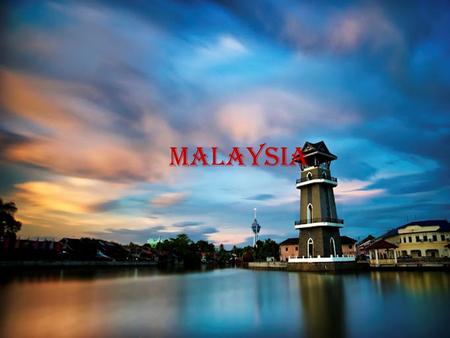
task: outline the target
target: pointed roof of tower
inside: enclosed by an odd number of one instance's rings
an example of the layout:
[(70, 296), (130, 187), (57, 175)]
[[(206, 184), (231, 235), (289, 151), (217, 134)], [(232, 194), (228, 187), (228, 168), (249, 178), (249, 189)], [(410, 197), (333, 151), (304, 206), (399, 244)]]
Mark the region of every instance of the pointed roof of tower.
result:
[(321, 141), (316, 143), (306, 142), (305, 143), (302, 149), (303, 154), (305, 159), (312, 158), (316, 158), (320, 160), (318, 161), (325, 161), (336, 160), (337, 156), (331, 153), (328, 149), (324, 142), (325, 141)]
[(328, 155), (332, 157), (337, 158), (336, 156), (329, 151), (324, 141), (321, 141), (316, 143), (306, 142), (305, 143), (302, 150), (304, 154), (304, 155), (316, 153), (321, 153), (324, 155)]

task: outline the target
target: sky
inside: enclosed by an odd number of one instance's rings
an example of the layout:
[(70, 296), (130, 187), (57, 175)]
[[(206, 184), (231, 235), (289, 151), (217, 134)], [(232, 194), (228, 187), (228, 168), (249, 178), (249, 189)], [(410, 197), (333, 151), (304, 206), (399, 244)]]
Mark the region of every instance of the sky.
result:
[(94, 237), (118, 241), (143, 243), (149, 238), (168, 238), (184, 232), (195, 240), (204, 239), (227, 246), (251, 244), (253, 208), (257, 207), (262, 239), (271, 238), (278, 241), (297, 236), (293, 221), (299, 219), (299, 192), (295, 187), (299, 167), (170, 167), (170, 146), (216, 146), (226, 155), (233, 146), (258, 146), (262, 143), (293, 148), (322, 140), (338, 158), (331, 166), (339, 184), (335, 189), (338, 215), (345, 223), (340, 233), (360, 239), (371, 233), (377, 235), (413, 220), (448, 219), (450, 207), (450, 10), (448, 2), (411, 1), (407, 2), (377, 1), (164, 1), (2, 1), (0, 35), (0, 198), (18, 204), (17, 218), (23, 222), (20, 237)]

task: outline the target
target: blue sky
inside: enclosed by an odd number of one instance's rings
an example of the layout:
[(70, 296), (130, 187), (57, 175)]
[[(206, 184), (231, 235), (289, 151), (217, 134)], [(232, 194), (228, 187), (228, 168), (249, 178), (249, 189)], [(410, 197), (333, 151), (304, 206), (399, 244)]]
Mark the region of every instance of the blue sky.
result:
[(339, 216), (346, 221), (341, 233), (358, 238), (370, 233), (378, 234), (411, 220), (448, 218), (450, 194), (449, 164), (450, 112), (450, 13), (447, 2), (413, 2), (230, 1), (42, 1), (12, 1), (3, 3), (4, 23), (1, 32), (0, 78), (3, 86), (0, 101), (0, 197), (16, 201), (23, 224), (22, 236), (94, 236), (125, 242), (143, 242), (150, 237), (170, 237), (180, 232), (226, 245), (250, 243), (253, 207), (257, 208), (263, 236), (279, 240), (297, 235), (292, 224), (298, 217), (299, 196), (295, 186), (299, 168), (272, 167), (190, 168), (170, 168), (170, 146), (217, 146), (227, 153), (232, 146), (302, 146), (305, 141), (324, 141), (338, 158), (331, 169), (340, 182), (335, 191)]

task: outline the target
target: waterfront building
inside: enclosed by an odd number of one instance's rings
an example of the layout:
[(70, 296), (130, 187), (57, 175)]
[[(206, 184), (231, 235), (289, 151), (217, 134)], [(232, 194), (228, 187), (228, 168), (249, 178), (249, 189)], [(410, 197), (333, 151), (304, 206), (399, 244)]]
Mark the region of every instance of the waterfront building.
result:
[(369, 262), (371, 266), (379, 266), (394, 265), (398, 263), (397, 258), (397, 252), (398, 246), (385, 240), (381, 238), (375, 241), (371, 241), (366, 248), (369, 254)]
[(389, 231), (381, 237), (388, 242), (396, 245), (397, 247), (396, 253), (398, 257), (413, 258), (417, 258), (426, 257), (431, 258), (450, 257), (450, 252), (448, 246), (450, 242), (450, 223), (446, 220), (426, 220), (424, 221), (414, 221)]
[(346, 236), (341, 236), (341, 243), (342, 253), (343, 255), (354, 256), (356, 255), (356, 244), (355, 246), (356, 240), (350, 237)]
[[(337, 179), (331, 176), (330, 163), (338, 158), (330, 152), (324, 142), (321, 141), (317, 143), (306, 142), (302, 149), (303, 157), (300, 163), (300, 179), (297, 179), (296, 184), (297, 189), (300, 189), (300, 220), (295, 222), (295, 228), (300, 231), (299, 238), (299, 252), (297, 257), (289, 258), (289, 262), (296, 263), (320, 263), (354, 262), (354, 257), (343, 257), (341, 244), (340, 229), (343, 224), (343, 220), (338, 218), (335, 202), (333, 188), (337, 186)], [(322, 264), (318, 269), (322, 269), (335, 268), (335, 266), (326, 266)]]
[(285, 240), (279, 244), (280, 256), (280, 261), (284, 262), (288, 261), (289, 257), (296, 257), (298, 256), (299, 246), (299, 241), (298, 237), (293, 237), (295, 238), (289, 238)]
[(369, 235), (357, 243), (356, 242), (356, 247), (357, 255), (360, 256), (368, 256), (369, 254), (368, 247), (375, 239), (375, 237), (371, 235)]

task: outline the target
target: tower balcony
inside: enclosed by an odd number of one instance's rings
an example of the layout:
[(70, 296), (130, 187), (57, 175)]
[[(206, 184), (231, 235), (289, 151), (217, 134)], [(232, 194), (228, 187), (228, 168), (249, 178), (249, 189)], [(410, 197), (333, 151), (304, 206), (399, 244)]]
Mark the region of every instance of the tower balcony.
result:
[(323, 226), (342, 227), (343, 222), (344, 223), (343, 219), (324, 217), (320, 217), (322, 218), (313, 218), (310, 220), (302, 219), (304, 220), (295, 221), (294, 225), (296, 229), (309, 228)]
[(313, 175), (310, 174), (305, 177), (296, 180), (296, 187), (299, 188), (310, 184), (321, 183), (329, 184), (333, 186), (333, 187), (337, 186), (337, 178), (329, 176), (325, 176)]

